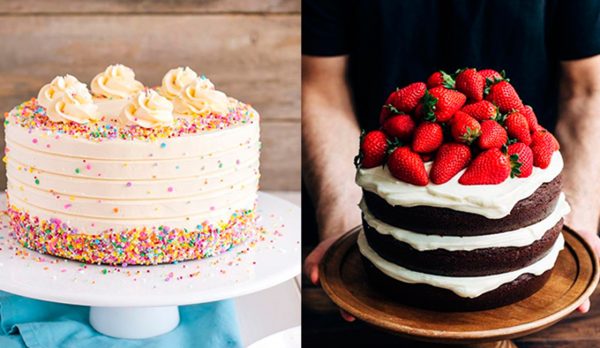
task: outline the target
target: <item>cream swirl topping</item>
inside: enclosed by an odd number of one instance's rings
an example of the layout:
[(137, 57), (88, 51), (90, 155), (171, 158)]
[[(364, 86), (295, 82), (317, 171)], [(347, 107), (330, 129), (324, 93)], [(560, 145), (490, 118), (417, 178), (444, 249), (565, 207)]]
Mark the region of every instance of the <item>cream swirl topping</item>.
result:
[(64, 93), (67, 88), (73, 87), (82, 84), (80, 85), (86, 86), (77, 79), (77, 78), (68, 74), (64, 76), (57, 76), (49, 83), (43, 86), (39, 91), (37, 99), (38, 104), (48, 109), (53, 100), (59, 97)]
[(184, 115), (199, 116), (204, 116), (212, 112), (223, 115), (229, 114), (229, 100), (226, 94), (220, 91), (215, 90), (213, 84), (206, 77), (202, 77), (196, 79), (185, 87), (174, 101), (175, 111)]
[(82, 124), (97, 119), (97, 110), (98, 106), (94, 103), (92, 97), (87, 88), (84, 84), (77, 84), (68, 88), (58, 97), (53, 100), (47, 109), (47, 116), (54, 122), (64, 122), (71, 121)]
[(140, 92), (127, 103), (122, 110), (120, 116), (120, 120), (123, 124), (132, 125), (137, 125), (146, 128), (152, 128), (160, 126), (170, 126), (173, 122), (173, 105), (166, 97), (159, 95), (156, 91), (149, 89), (145, 89)]
[[(185, 86), (193, 82), (198, 77), (197, 73), (188, 67), (180, 67), (173, 69), (169, 70), (165, 75), (162, 80), (162, 85), (160, 89), (160, 93), (165, 97), (170, 100), (174, 100), (181, 92)], [(214, 90), (214, 85), (212, 87)]]
[(105, 70), (94, 77), (91, 84), (91, 89), (93, 94), (98, 97), (125, 99), (138, 92), (144, 88), (143, 84), (135, 79), (135, 74), (132, 69), (120, 64), (108, 66)]

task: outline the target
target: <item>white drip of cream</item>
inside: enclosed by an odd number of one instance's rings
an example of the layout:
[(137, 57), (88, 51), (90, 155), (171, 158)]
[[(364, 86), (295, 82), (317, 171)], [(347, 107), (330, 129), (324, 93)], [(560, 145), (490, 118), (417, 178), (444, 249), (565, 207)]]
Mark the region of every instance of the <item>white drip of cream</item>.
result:
[[(550, 182), (560, 174), (564, 164), (560, 152), (556, 151), (553, 155), (549, 167), (545, 169), (534, 167), (532, 174), (526, 178), (510, 178), (498, 185), (462, 185), (457, 182), (464, 171), (460, 172), (449, 181), (441, 185), (429, 184), (425, 186), (417, 186), (397, 180), (389, 172), (387, 168), (381, 166), (368, 169), (359, 169), (356, 176), (356, 183), (366, 190), (376, 194), (385, 200), (391, 205), (407, 207), (422, 206), (441, 207), (481, 215), (491, 219), (499, 219), (508, 215), (517, 202), (533, 194), (543, 183)], [(425, 168), (430, 171), (431, 163), (427, 163)]]
[(405, 283), (416, 284), (425, 284), (440, 288), (448, 289), (460, 297), (469, 298), (474, 298), (498, 288), (502, 285), (513, 281), (523, 274), (532, 274), (538, 276), (549, 270), (553, 267), (560, 252), (564, 246), (564, 239), (561, 233), (555, 243), (549, 251), (544, 257), (532, 264), (521, 269), (505, 273), (486, 276), (470, 277), (455, 277), (435, 275), (413, 271), (385, 260), (374, 251), (369, 245), (363, 232), (361, 231), (358, 237), (358, 246), (361, 253), (364, 256), (378, 269), (386, 275), (394, 279)]
[(414, 232), (387, 224), (376, 218), (372, 215), (365, 203), (361, 201), (360, 206), (367, 224), (383, 235), (391, 235), (397, 240), (408, 244), (415, 249), (419, 251), (423, 251), (441, 249), (452, 251), (462, 250), (469, 251), (477, 249), (497, 247), (521, 247), (530, 245), (544, 236), (544, 234), (554, 226), (566, 215), (570, 212), (570, 207), (565, 198), (564, 193), (561, 193), (555, 210), (543, 220), (529, 226), (510, 231), (500, 233), (477, 236), (452, 236), (430, 235)]

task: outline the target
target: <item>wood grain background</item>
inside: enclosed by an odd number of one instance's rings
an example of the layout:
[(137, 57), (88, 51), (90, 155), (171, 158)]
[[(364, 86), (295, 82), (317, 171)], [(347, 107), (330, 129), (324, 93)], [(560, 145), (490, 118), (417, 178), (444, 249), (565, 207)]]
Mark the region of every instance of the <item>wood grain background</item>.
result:
[[(40, 87), (55, 76), (70, 73), (87, 83), (108, 65), (118, 62), (133, 67), (138, 79), (148, 85), (159, 85), (164, 72), (175, 66), (189, 66), (198, 72), (206, 74), (220, 90), (252, 105), (261, 113), (263, 149), (261, 160), (262, 190), (300, 190), (300, 0), (157, 0), (109, 1), (89, 0), (76, 1), (64, 0), (46, 1), (42, 0), (0, 1), (0, 110), (7, 111), (20, 102), (36, 95)], [(6, 187), (3, 171), (0, 175), (0, 187)]]

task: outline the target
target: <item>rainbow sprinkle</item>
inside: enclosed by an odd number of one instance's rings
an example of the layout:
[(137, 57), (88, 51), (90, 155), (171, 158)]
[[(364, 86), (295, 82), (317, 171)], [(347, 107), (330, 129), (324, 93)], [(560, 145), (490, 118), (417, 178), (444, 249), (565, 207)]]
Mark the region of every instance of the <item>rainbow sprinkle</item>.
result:
[(98, 234), (85, 234), (57, 219), (46, 220), (29, 214), (10, 204), (7, 213), (17, 241), (25, 247), (42, 253), (87, 263), (117, 265), (150, 265), (211, 257), (227, 251), (254, 236), (256, 231), (254, 209), (238, 211), (234, 212), (228, 221), (213, 225), (206, 222), (198, 225), (198, 229), (193, 231), (165, 226), (142, 227), (121, 231), (108, 231)]
[[(216, 130), (221, 130), (247, 123), (258, 122), (258, 114), (254, 112), (250, 106), (238, 101), (228, 115), (210, 114), (189, 118), (176, 118), (173, 126), (169, 127), (145, 128), (137, 126), (122, 126), (115, 122), (109, 122), (104, 116), (97, 122), (92, 122), (85, 124), (80, 124), (73, 122), (53, 122), (47, 117), (45, 108), (38, 105), (36, 98), (32, 99), (19, 105), (10, 113), (5, 113), (5, 124), (14, 123), (28, 129), (36, 129), (53, 133), (58, 137), (63, 134), (67, 134), (75, 138), (83, 138), (98, 142), (108, 139), (121, 139), (128, 140), (137, 139), (151, 141), (158, 139), (172, 138), (190, 134), (194, 134)], [(165, 148), (167, 143), (161, 143), (161, 148)]]

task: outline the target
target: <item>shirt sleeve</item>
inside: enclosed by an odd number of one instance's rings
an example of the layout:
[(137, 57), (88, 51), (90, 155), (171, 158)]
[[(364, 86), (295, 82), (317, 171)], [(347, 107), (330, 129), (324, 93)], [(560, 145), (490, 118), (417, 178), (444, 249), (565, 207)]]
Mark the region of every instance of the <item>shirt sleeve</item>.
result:
[(348, 54), (350, 49), (348, 27), (348, 7), (351, 1), (343, 0), (302, 0), (302, 53), (306, 55), (319, 56), (335, 56)]
[(556, 13), (557, 23), (555, 30), (557, 41), (557, 52), (559, 60), (571, 60), (580, 59), (600, 54), (600, 1), (596, 0), (561, 0), (558, 4)]

